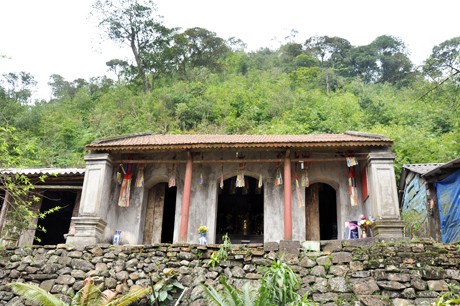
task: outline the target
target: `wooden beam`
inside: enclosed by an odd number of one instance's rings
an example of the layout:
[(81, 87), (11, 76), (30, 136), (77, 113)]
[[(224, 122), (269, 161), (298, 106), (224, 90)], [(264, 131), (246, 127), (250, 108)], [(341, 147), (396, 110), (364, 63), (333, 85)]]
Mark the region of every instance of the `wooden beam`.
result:
[(66, 185), (34, 185), (34, 188), (37, 189), (55, 189), (64, 190), (68, 189), (77, 190), (82, 190), (83, 187), (82, 186)]

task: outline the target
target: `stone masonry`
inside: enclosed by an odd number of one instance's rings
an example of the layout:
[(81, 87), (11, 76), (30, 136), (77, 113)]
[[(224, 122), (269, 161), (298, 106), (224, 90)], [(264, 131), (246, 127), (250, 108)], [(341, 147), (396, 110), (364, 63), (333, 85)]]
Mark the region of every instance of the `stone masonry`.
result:
[(259, 270), (281, 256), (298, 275), (302, 283), (301, 294), (307, 293), (317, 304), (330, 305), (416, 305), (431, 303), (448, 290), (448, 284), (460, 285), (460, 246), (439, 244), (428, 241), (414, 241), (384, 242), (374, 238), (356, 240), (321, 242), (321, 251), (306, 251), (299, 242), (283, 241), (276, 243), (234, 245), (228, 260), (212, 268), (209, 264), (210, 255), (219, 249), (219, 245), (167, 244), (136, 246), (113, 246), (107, 244), (78, 248), (67, 245), (8, 249), (2, 251), (0, 262), (0, 305), (24, 305), (23, 301), (12, 293), (7, 285), (11, 281), (32, 282), (47, 290), (66, 299), (82, 287), (84, 278), (91, 276), (96, 284), (103, 284), (103, 289), (114, 290), (118, 288), (125, 292), (134, 285), (149, 286), (149, 274), (156, 276), (165, 268), (173, 268), (177, 273), (177, 278), (187, 289), (181, 300), (181, 305), (208, 305), (203, 298), (200, 283), (217, 285), (219, 276), (224, 275), (238, 288), (248, 281), (257, 287), (263, 275)]

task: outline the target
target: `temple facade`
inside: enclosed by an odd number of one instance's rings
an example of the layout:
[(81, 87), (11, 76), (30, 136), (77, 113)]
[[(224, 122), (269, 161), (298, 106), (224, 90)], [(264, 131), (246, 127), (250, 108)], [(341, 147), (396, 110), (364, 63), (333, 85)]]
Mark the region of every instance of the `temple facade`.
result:
[(394, 156), (391, 150), (392, 141), (381, 135), (353, 132), (341, 134), (277, 135), (161, 135), (139, 134), (99, 140), (87, 145), (86, 168), (78, 215), (72, 218), (75, 230), (67, 236), (67, 244), (83, 245), (112, 242), (115, 232), (119, 231), (121, 244), (143, 244), (183, 242), (198, 243), (199, 235), (197, 229), (202, 225), (208, 226), (207, 243), (220, 243), (223, 234), (228, 234), (234, 244), (288, 240), (328, 240), (350, 238), (346, 224), (360, 219), (362, 215), (373, 220), (368, 234), (381, 237), (402, 237), (403, 224), (400, 220), (396, 184), (393, 164)]

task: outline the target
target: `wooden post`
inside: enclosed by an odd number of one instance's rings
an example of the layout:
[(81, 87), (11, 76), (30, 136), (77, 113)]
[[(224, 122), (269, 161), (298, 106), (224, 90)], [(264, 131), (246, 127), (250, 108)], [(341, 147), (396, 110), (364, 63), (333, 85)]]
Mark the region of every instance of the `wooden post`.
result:
[(290, 150), (287, 150), (285, 154), (284, 163), (284, 240), (292, 240), (292, 213), (291, 190), (291, 169)]
[(305, 208), (306, 220), (306, 241), (320, 241), (320, 234), (319, 211), (319, 184), (313, 184), (308, 188), (306, 190), (306, 204)]
[(187, 158), (186, 167), (185, 172), (184, 187), (182, 202), (182, 206), (181, 219), (180, 228), (179, 241), (183, 242), (187, 242), (188, 229), (189, 213), (191, 193), (192, 175), (192, 169), (193, 161), (192, 156), (190, 151), (188, 151)]
[(5, 191), (5, 194), (4, 199), (0, 213), (0, 232), (2, 231), (5, 220), (8, 207), (10, 199), (10, 195), (8, 191)]

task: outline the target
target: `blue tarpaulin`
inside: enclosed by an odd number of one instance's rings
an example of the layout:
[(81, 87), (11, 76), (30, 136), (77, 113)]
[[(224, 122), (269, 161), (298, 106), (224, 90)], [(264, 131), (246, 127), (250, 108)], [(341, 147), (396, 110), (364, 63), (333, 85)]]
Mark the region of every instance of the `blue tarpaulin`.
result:
[(443, 180), (436, 183), (439, 210), (441, 226), (442, 241), (446, 243), (460, 242), (460, 169), (459, 169)]

